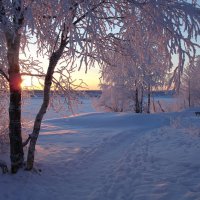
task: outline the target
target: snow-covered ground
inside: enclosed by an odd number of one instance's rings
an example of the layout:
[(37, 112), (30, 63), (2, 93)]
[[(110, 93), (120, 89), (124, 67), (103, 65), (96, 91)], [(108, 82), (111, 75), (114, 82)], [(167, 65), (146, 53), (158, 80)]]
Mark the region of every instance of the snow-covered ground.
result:
[(100, 200), (200, 200), (200, 117), (195, 116), (194, 112), (198, 109), (189, 110), (173, 113), (149, 114), (113, 113), (97, 113), (92, 109), (90, 100), (84, 99), (80, 115), (65, 117), (52, 114), (47, 117), (43, 124), (37, 147), (36, 157), (35, 170), (31, 172), (20, 171), (17, 175), (4, 174), (0, 175), (0, 200)]

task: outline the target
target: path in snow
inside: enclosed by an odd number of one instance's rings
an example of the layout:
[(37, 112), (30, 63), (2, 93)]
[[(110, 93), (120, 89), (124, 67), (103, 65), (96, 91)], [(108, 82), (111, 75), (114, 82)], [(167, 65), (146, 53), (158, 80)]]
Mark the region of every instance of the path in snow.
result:
[[(66, 124), (70, 124), (75, 127), (79, 125), (78, 129), (83, 130), (89, 134), (80, 133), (80, 135), (72, 141), (72, 146), (76, 146), (78, 139), (80, 151), (85, 152), (72, 161), (67, 168), (65, 177), (67, 177), (67, 181), (65, 185), (68, 190), (68, 199), (96, 199), (95, 195), (99, 194), (98, 190), (104, 190), (99, 192), (104, 197), (97, 197), (97, 199), (105, 199), (108, 192), (106, 189), (110, 189), (106, 185), (110, 185), (109, 180), (113, 175), (113, 171), (118, 164), (118, 161), (126, 155), (129, 146), (137, 142), (139, 137), (144, 136), (144, 133), (150, 129), (154, 129), (167, 124), (168, 120), (155, 115), (148, 121), (144, 127), (143, 120), (146, 120), (150, 117), (147, 115), (139, 116), (139, 118), (134, 115), (120, 115), (104, 113), (94, 114), (82, 116), (76, 118), (66, 119)], [(60, 122), (59, 120), (54, 120), (53, 124), (59, 126)], [(108, 199), (115, 199), (114, 197), (108, 196)], [(49, 121), (50, 126), (52, 127), (52, 121)], [(81, 187), (78, 194), (76, 190)], [(87, 140), (87, 144), (83, 142)]]
[(0, 188), (3, 188), (0, 194), (1, 199), (15, 200), (36, 199), (56, 199), (60, 200), (64, 199), (75, 200), (154, 200), (158, 199), (167, 200), (200, 200), (200, 163), (199, 155), (200, 151), (199, 122), (200, 119), (194, 116), (192, 112), (183, 112), (179, 113), (146, 115), (106, 113), (99, 113), (83, 114), (79, 116), (61, 119), (46, 120), (43, 125), (42, 133), (38, 142), (36, 160), (36, 167), (42, 169), (42, 173), (21, 172), (14, 176), (9, 175), (1, 176), (0, 183)]

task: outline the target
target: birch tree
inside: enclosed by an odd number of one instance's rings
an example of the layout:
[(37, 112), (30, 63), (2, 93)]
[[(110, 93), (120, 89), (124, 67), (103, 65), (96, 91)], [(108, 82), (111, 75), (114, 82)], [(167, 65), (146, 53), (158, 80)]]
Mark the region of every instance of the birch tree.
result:
[[(39, 133), (43, 117), (46, 112), (49, 102), (49, 96), (55, 70), (58, 63), (63, 58), (67, 64), (65, 68), (69, 65), (76, 65), (79, 69), (84, 65), (86, 72), (88, 67), (88, 66), (93, 67), (97, 61), (100, 66), (102, 62), (98, 55), (102, 51), (103, 45), (102, 47), (103, 42), (107, 40), (109, 34), (109, 30), (107, 30), (107, 26), (115, 26), (113, 20), (109, 21), (109, 19), (117, 18), (115, 4), (105, 3), (105, 1), (62, 1), (65, 3), (61, 6), (59, 0), (57, 3), (53, 2), (53, 5), (48, 5), (50, 16), (56, 16), (54, 17), (45, 17), (48, 26), (52, 27), (52, 24), (56, 23), (55, 36), (51, 40), (53, 41), (47, 41), (46, 45), (48, 46), (49, 63), (47, 72), (45, 76), (44, 89), (44, 96), (43, 103), (36, 117), (32, 133), (29, 138), (30, 139), (30, 143), (28, 151), (27, 164), (26, 169), (29, 170), (33, 169), (35, 146)], [(59, 14), (63, 13), (61, 21), (59, 18)], [(43, 32), (44, 36), (48, 32)], [(55, 10), (55, 7), (56, 3), (58, 4)], [(76, 63), (78, 60), (79, 64)]]
[(9, 116), (9, 126), (10, 148), (11, 170), (14, 174), (18, 168), (22, 166), (24, 160), (24, 156), (22, 144), (21, 129), (21, 89), (20, 85), (21, 83), (21, 79), (19, 63), (19, 54), (21, 35), (20, 30), (22, 26), (24, 20), (23, 15), (23, 10), (21, 6), (22, 5), (20, 0), (12, 1), (6, 1), (0, 0), (0, 17), (1, 33), (3, 36), (1, 40), (1, 44), (4, 48), (2, 50), (6, 49), (8, 68), (7, 73), (8, 71), (8, 76), (5, 76), (6, 73), (2, 69), (1, 71), (9, 82), (10, 95)]

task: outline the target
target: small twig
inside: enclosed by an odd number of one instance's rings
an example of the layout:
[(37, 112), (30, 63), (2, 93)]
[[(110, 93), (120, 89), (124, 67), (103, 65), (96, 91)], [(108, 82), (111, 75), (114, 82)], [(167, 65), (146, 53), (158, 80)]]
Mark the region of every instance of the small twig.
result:
[(26, 73), (21, 73), (21, 76), (30, 76), (34, 77), (32, 76), (39, 77), (45, 77), (45, 74), (40, 74)]
[(162, 107), (158, 99), (158, 103), (160, 108), (162, 112), (166, 112), (165, 111)]

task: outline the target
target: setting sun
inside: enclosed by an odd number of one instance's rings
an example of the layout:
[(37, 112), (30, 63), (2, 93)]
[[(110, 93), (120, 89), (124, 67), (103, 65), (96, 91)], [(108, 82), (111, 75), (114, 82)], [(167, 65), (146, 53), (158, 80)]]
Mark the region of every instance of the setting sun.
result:
[(22, 81), (21, 86), (22, 88), (27, 87), (31, 87), (32, 86), (31, 81), (31, 79), (30, 81), (28, 77), (25, 78), (23, 78)]

